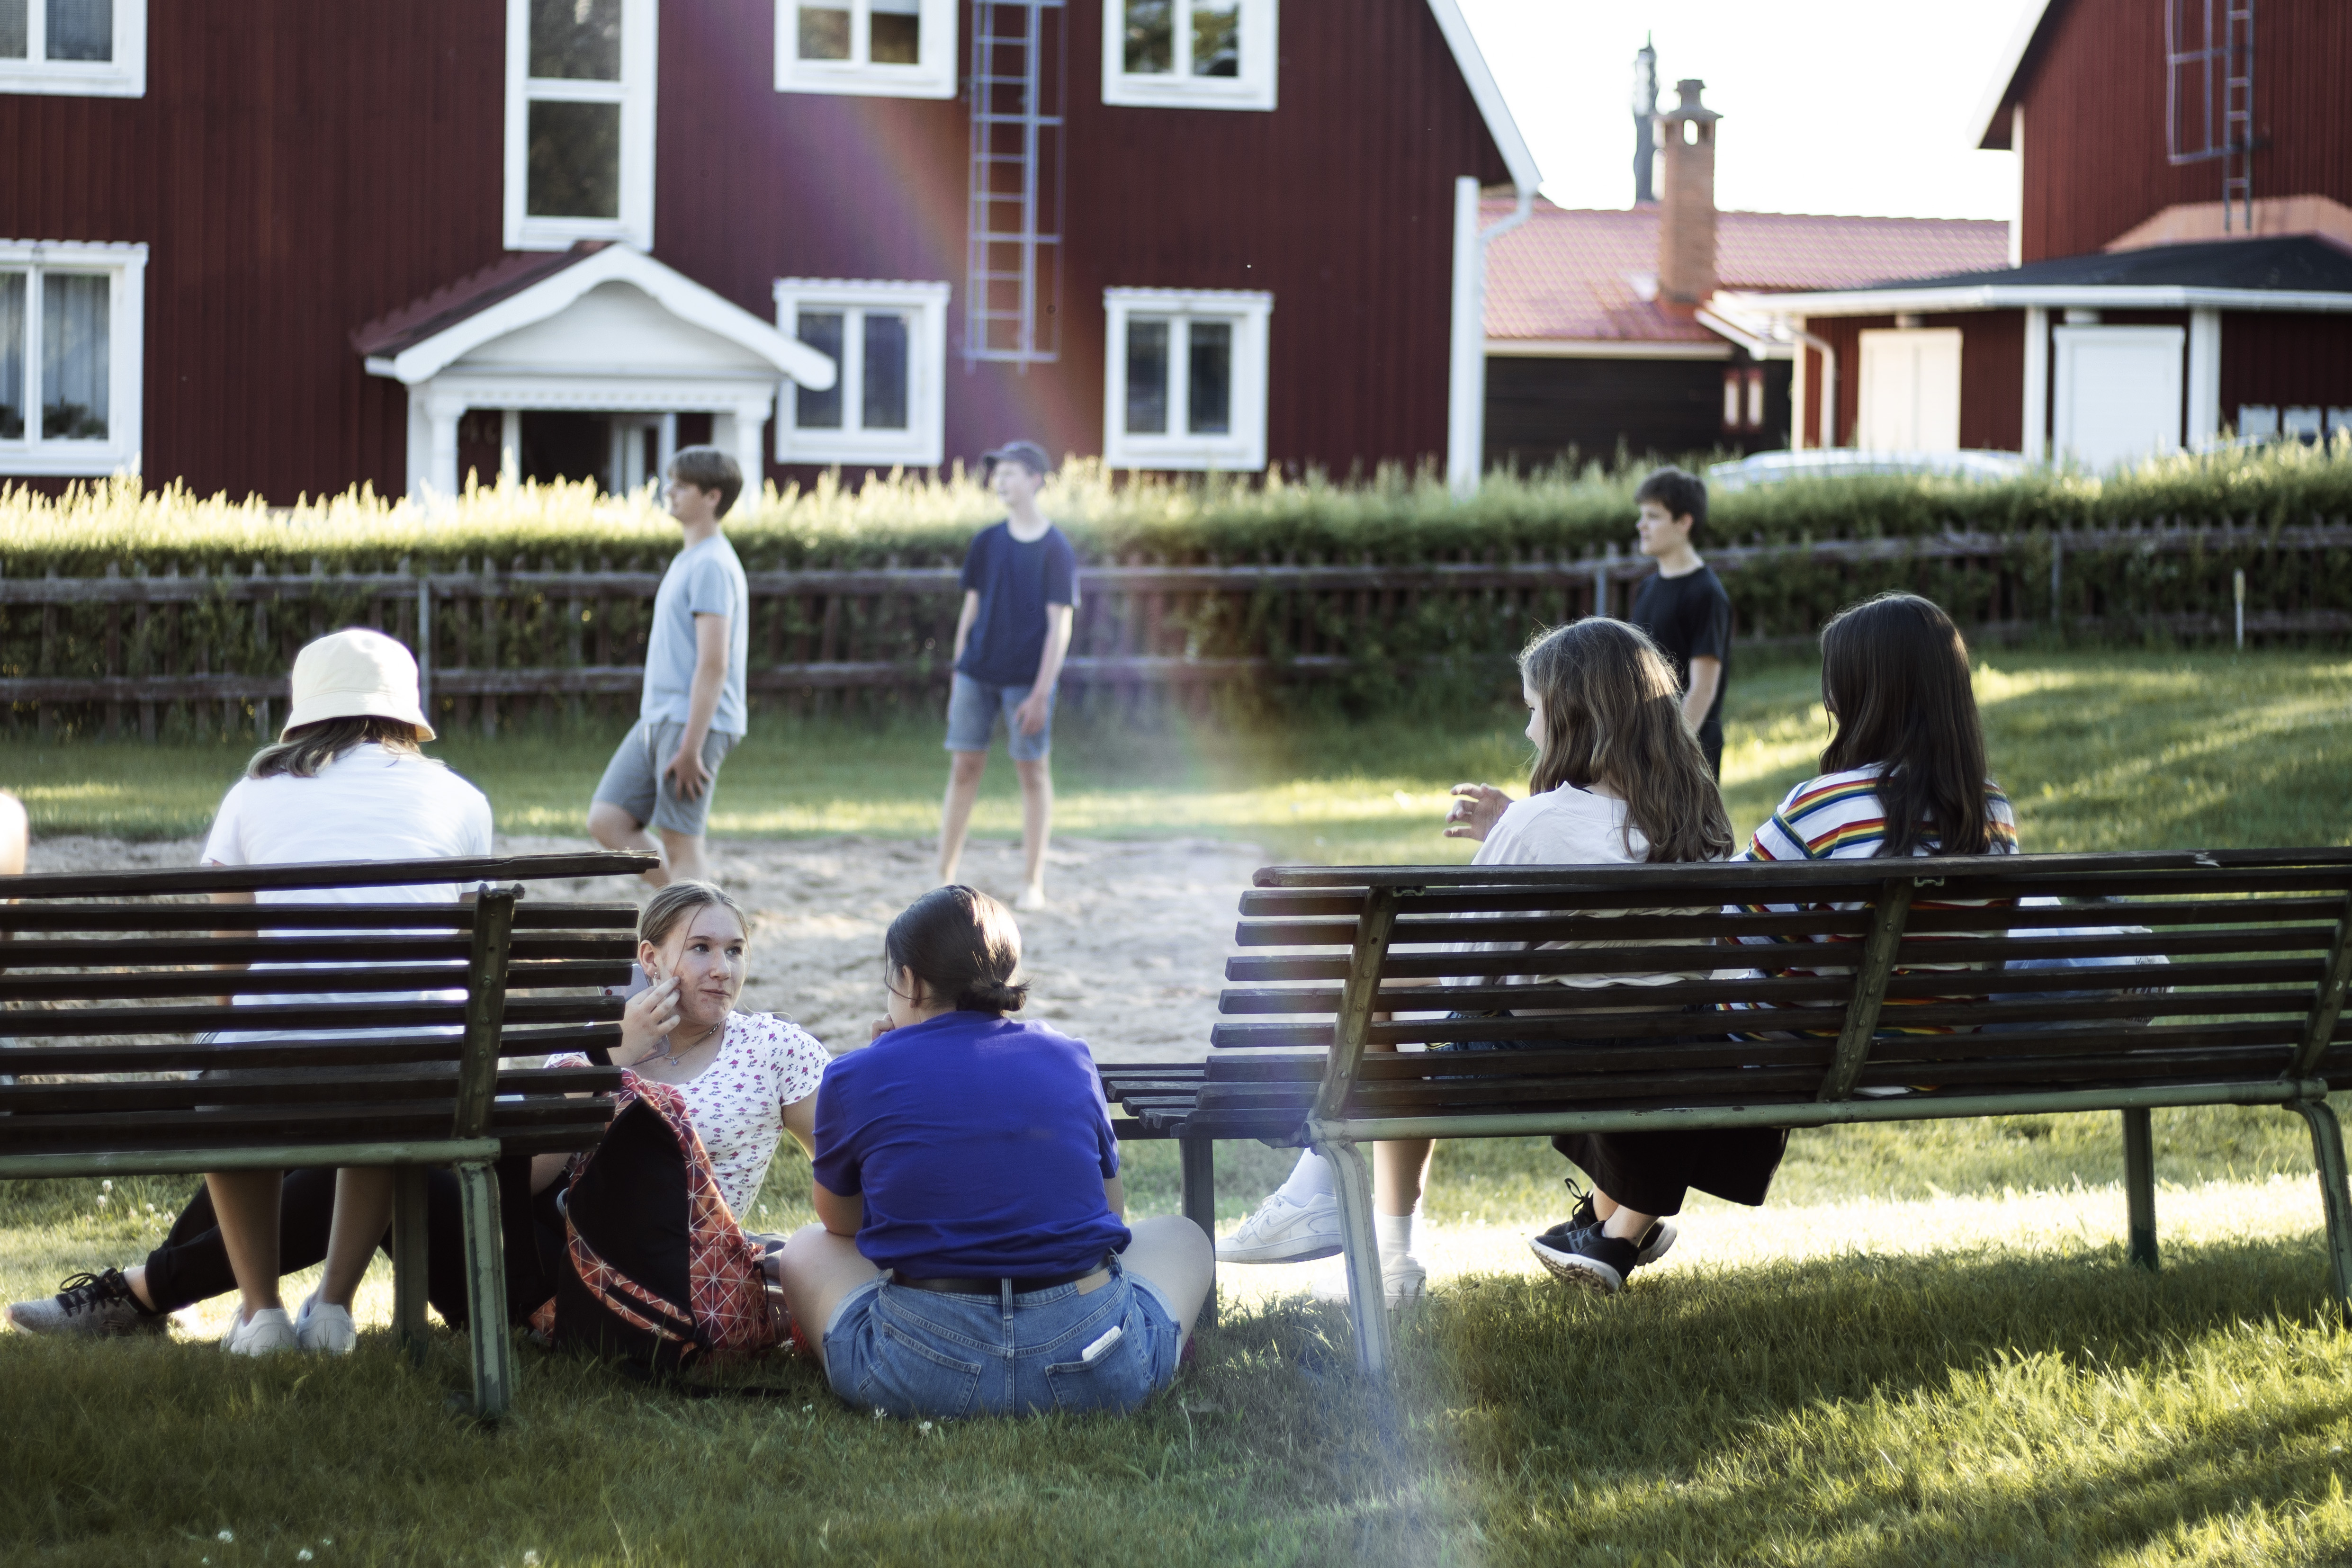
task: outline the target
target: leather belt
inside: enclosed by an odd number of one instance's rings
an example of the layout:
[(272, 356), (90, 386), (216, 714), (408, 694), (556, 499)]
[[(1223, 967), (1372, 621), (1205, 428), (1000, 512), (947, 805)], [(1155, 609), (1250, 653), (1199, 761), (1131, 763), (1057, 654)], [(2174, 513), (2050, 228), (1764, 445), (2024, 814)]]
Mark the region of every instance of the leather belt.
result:
[[(894, 1270), (889, 1279), (893, 1284), (933, 1293), (998, 1297), (1006, 1281), (999, 1278), (911, 1278)], [(1074, 1272), (1045, 1277), (1012, 1277), (1009, 1281), (1013, 1294), (1027, 1294), (1082, 1282), (1097, 1274), (1108, 1276), (1108, 1270), (1098, 1263)]]

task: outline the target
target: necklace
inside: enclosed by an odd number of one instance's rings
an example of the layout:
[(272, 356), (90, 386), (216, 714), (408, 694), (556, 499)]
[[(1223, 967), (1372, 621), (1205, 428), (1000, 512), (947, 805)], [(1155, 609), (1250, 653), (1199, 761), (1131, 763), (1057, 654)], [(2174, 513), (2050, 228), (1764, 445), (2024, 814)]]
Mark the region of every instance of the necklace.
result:
[(682, 1051), (675, 1047), (668, 1037), (665, 1037), (662, 1045), (654, 1054), (673, 1067), (682, 1065), (682, 1056), (706, 1042), (722, 1028), (725, 1020), (708, 1028)]

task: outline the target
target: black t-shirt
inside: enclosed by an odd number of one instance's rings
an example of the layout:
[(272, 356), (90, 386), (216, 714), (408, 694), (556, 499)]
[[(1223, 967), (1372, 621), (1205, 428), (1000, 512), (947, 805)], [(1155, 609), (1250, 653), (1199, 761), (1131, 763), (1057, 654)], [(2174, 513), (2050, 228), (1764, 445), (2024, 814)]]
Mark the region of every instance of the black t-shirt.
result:
[(1051, 525), (1040, 538), (1024, 543), (1013, 538), (1008, 520), (982, 530), (973, 540), (962, 570), (961, 588), (980, 593), (977, 614), (957, 670), (975, 680), (996, 685), (1027, 685), (1035, 680), (1042, 660), (1047, 630), (1046, 606), (1077, 604), (1075, 553), (1066, 536)]
[(1696, 657), (1714, 657), (1723, 665), (1712, 706), (1699, 728), (1720, 727), (1720, 717), (1728, 680), (1728, 651), (1731, 631), (1731, 608), (1727, 594), (1711, 568), (1705, 566), (1675, 579), (1655, 573), (1640, 584), (1631, 612), (1631, 621), (1647, 632), (1672, 662), (1685, 690), (1688, 691), (1690, 661)]

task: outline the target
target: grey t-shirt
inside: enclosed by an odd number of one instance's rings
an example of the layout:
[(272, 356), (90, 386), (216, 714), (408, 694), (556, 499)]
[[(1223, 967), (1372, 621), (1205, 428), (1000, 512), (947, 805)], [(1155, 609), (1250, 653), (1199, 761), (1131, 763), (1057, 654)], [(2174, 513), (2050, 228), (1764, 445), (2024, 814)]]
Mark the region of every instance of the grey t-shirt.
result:
[(743, 569), (723, 533), (682, 551), (668, 567), (656, 595), (646, 654), (640, 717), (687, 723), (698, 650), (694, 618), (698, 614), (725, 615), (729, 625), (729, 667), (712, 720), (713, 731), (740, 737), (747, 732), (748, 586)]

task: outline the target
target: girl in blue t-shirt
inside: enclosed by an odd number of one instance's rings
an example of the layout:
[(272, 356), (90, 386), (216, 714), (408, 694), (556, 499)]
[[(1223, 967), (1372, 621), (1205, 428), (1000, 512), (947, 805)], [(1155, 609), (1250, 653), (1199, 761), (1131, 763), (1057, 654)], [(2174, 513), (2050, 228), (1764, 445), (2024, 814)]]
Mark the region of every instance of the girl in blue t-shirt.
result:
[(845, 1400), (906, 1417), (1131, 1408), (1172, 1378), (1184, 1341), (1213, 1282), (1213, 1252), (1206, 1234), (1181, 1216), (1124, 1223), (1117, 1145), (1087, 1047), (1046, 1027), (1009, 1019), (1024, 1002), (1019, 932), (1003, 904), (967, 886), (945, 886), (921, 897), (892, 922), (886, 937), (887, 1018), (876, 1021), (874, 1044), (832, 1061), (818, 1093), (812, 1194), (820, 1222), (795, 1234), (772, 1265), (802, 1335)]

